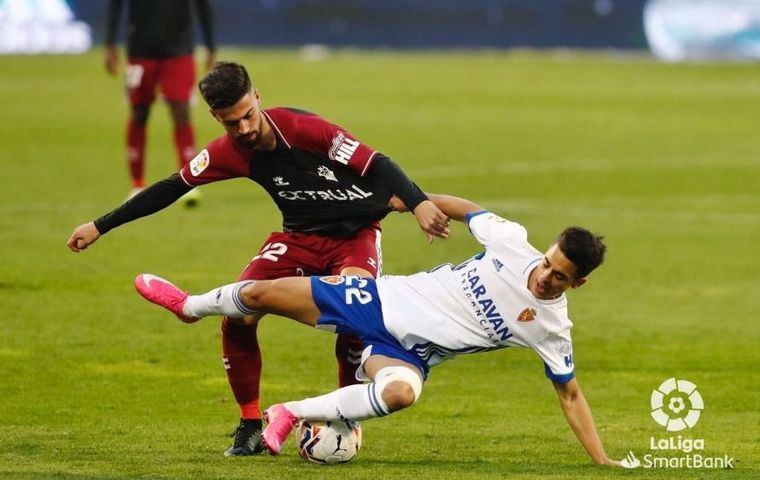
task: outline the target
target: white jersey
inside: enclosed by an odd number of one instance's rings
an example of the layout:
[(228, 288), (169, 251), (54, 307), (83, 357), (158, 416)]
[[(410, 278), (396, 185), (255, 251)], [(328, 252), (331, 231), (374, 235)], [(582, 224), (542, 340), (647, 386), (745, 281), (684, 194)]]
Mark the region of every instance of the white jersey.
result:
[(544, 362), (546, 374), (549, 378), (563, 383), (573, 378), (572, 346), (570, 332), (572, 324), (567, 315), (567, 300), (564, 294), (553, 300), (539, 300), (528, 289), (528, 276), (543, 258), (542, 254), (528, 243), (525, 227), (488, 212), (478, 212), (467, 217), (469, 229), (486, 250), (458, 266), (444, 265), (432, 271), (406, 276), (382, 276), (377, 281), (385, 327), (406, 349), (415, 353), (432, 366), (456, 355), (509, 347), (525, 347), (533, 349)]

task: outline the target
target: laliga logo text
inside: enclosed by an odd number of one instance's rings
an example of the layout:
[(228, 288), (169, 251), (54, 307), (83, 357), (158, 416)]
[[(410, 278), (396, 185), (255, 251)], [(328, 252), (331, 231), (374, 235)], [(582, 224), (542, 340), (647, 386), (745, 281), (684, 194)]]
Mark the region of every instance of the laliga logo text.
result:
[[(727, 455), (719, 457), (708, 457), (694, 451), (705, 451), (705, 442), (703, 438), (695, 438), (685, 437), (679, 434), (676, 438), (672, 436), (660, 438), (650, 437), (649, 447), (650, 452), (643, 455), (643, 459), (639, 460), (632, 451), (620, 462), (624, 468), (707, 468), (733, 468), (734, 458)], [(668, 432), (676, 432), (693, 428), (697, 423), (704, 408), (704, 402), (695, 384), (687, 380), (670, 378), (652, 391), (650, 401), (651, 417)], [(663, 456), (670, 453), (677, 456)]]

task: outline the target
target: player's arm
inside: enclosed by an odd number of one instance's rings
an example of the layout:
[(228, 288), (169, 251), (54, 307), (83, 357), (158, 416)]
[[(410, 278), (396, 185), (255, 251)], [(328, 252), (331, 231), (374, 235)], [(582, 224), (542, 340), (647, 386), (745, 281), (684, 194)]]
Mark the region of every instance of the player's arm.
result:
[(75, 252), (82, 251), (97, 240), (100, 236), (121, 225), (142, 217), (150, 215), (167, 207), (193, 188), (184, 182), (177, 172), (169, 177), (148, 187), (117, 208), (95, 220), (79, 226), (74, 230), (67, 243), (68, 247)]
[(449, 233), (447, 216), (436, 204), (432, 202), (424, 192), (413, 182), (409, 178), (398, 165), (386, 156), (378, 152), (376, 153), (366, 174), (368, 178), (372, 178), (399, 198), (415, 216), (423, 231), (427, 233), (429, 241), (432, 241), (432, 235), (447, 239)]
[(595, 463), (602, 465), (620, 466), (619, 462), (608, 458), (599, 436), (588, 404), (575, 378), (564, 383), (552, 381), (554, 387), (558, 395), (561, 407), (568, 423), (582, 445)]
[[(467, 215), (484, 210), (484, 208), (466, 199), (454, 196), (438, 194), (432, 194), (428, 193), (426, 197), (431, 201), (446, 215), (451, 218), (465, 223)], [(401, 212), (405, 212), (409, 210), (403, 200), (395, 196), (390, 199), (389, 205), (391, 209)]]
[(108, 7), (106, 30), (106, 42), (105, 40), (106, 49), (105, 66), (108, 73), (115, 76), (118, 72), (118, 53), (116, 45), (116, 34), (120, 13), (122, 9), (123, 0), (110, 0)]
[(196, 11), (201, 28), (202, 33), (207, 50), (207, 54), (205, 66), (206, 70), (210, 70), (215, 61), (216, 49), (216, 45), (213, 24), (213, 12), (209, 4), (208, 0), (196, 0), (195, 3)]

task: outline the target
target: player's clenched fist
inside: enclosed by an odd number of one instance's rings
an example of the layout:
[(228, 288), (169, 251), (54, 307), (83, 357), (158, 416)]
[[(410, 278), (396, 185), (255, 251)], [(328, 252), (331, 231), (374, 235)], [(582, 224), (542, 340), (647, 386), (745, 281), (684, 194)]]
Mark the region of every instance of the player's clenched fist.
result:
[(74, 252), (79, 252), (85, 249), (100, 237), (100, 233), (95, 226), (93, 222), (90, 222), (79, 226), (74, 230), (67, 243), (68, 247)]

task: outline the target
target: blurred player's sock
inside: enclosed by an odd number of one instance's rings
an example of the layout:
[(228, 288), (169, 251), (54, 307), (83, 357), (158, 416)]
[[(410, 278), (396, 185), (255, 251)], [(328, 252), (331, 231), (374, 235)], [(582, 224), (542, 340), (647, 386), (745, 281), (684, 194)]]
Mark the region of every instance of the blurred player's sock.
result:
[(344, 387), (327, 394), (298, 401), (285, 403), (285, 407), (299, 418), (303, 419), (329, 421), (342, 420), (356, 421), (389, 415), (388, 407), (379, 394), (376, 393), (376, 383), (370, 383)]
[(183, 309), (183, 313), (190, 317), (199, 318), (211, 315), (223, 315), (234, 318), (241, 318), (247, 315), (254, 315), (256, 311), (249, 309), (245, 306), (240, 298), (240, 290), (247, 285), (255, 283), (253, 280), (248, 280), (230, 284), (216, 288), (204, 294), (188, 296)]
[(224, 455), (229, 457), (234, 456), (244, 456), (253, 455), (264, 451), (265, 448), (263, 444), (261, 435), (263, 426), (261, 419), (241, 419), (240, 423), (233, 434), (234, 440), (233, 446), (225, 451)]
[(338, 386), (343, 387), (360, 383), (356, 378), (356, 372), (360, 364), (362, 352), (364, 347), (362, 341), (357, 337), (343, 334), (339, 334), (336, 339), (335, 350), (335, 354), (338, 365)]
[(127, 136), (126, 140), (127, 146), (127, 156), (131, 179), (133, 187), (144, 187), (144, 155), (146, 139), (146, 127), (130, 119), (127, 124)]
[(195, 155), (194, 136), (193, 127), (188, 123), (175, 126), (174, 131), (174, 142), (178, 157), (178, 163), (180, 168), (190, 161)]

